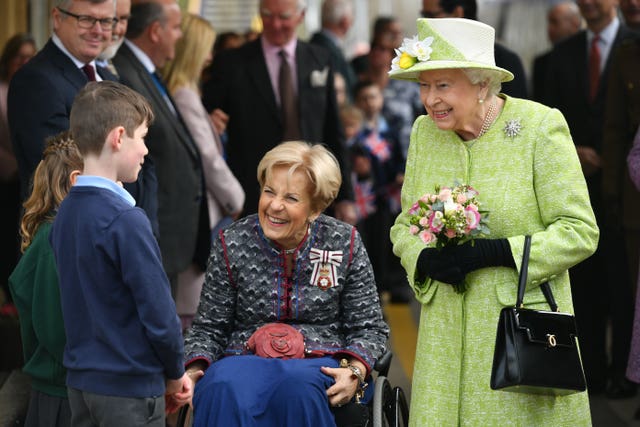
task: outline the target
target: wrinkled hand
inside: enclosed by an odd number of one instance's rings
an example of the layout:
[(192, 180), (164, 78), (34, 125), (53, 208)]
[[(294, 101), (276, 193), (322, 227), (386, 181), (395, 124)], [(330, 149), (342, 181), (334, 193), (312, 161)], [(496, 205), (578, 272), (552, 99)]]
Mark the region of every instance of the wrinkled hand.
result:
[(347, 368), (341, 368), (321, 367), (321, 372), (334, 378), (335, 382), (333, 385), (326, 390), (327, 395), (331, 406), (341, 406), (351, 401), (357, 391), (358, 385), (358, 378), (352, 378), (352, 371)]
[(602, 168), (602, 161), (600, 156), (593, 148), (586, 146), (576, 146), (577, 153), (579, 158), (584, 175), (587, 177), (594, 174)]
[(218, 134), (224, 133), (229, 120), (229, 116), (221, 109), (214, 109), (210, 114), (210, 118), (212, 123)]

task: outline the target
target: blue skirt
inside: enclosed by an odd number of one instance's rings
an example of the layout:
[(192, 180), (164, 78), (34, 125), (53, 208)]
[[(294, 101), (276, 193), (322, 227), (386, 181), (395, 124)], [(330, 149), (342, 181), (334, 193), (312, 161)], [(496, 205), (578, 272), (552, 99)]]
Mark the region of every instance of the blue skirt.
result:
[(338, 361), (330, 357), (285, 360), (264, 358), (251, 355), (226, 357), (212, 364), (207, 370), (203, 378), (195, 385), (194, 404), (194, 427), (233, 426), (271, 426), (276, 427), (299, 426), (322, 427), (335, 426), (335, 421), (325, 390), (334, 384), (333, 378), (324, 374), (319, 370), (323, 366), (338, 368)]

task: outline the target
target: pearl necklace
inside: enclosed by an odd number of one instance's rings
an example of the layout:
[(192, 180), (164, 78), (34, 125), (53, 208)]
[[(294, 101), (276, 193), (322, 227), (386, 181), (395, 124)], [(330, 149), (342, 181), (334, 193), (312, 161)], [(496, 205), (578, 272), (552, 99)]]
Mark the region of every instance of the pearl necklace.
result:
[(493, 122), (495, 109), (495, 104), (496, 104), (494, 100), (493, 99), (489, 106), (481, 127), (480, 131), (476, 137), (476, 139), (480, 138), (483, 135), (488, 131)]

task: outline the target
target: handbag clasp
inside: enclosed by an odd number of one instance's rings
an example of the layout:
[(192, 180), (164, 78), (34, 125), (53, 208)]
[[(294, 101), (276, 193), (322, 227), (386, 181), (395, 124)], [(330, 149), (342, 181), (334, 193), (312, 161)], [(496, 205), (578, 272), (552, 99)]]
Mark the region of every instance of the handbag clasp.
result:
[(557, 344), (556, 336), (553, 334), (547, 334), (547, 338), (548, 346), (551, 347), (555, 347)]

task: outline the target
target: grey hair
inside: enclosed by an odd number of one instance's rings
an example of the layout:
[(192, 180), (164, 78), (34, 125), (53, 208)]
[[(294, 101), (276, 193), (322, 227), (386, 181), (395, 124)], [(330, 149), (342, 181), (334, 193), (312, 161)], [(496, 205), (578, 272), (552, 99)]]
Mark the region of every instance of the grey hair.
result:
[(57, 0), (55, 5), (57, 8), (68, 9), (72, 6), (74, 2), (81, 1), (87, 1), (91, 3), (92, 4), (99, 4), (104, 3), (108, 1), (110, 1), (114, 4), (114, 8), (115, 8), (116, 0)]
[[(298, 12), (306, 10), (307, 4), (306, 5), (306, 0), (297, 0), (297, 10)], [(265, 0), (259, 0), (259, 9), (262, 9), (264, 1)]]
[(488, 87), (488, 91), (487, 95), (497, 95), (501, 90), (501, 75), (499, 72), (487, 69), (475, 68), (466, 68), (462, 69), (472, 84), (477, 85), (486, 82)]
[(322, 24), (338, 24), (344, 17), (353, 15), (353, 3), (349, 0), (324, 0), (322, 7)]

